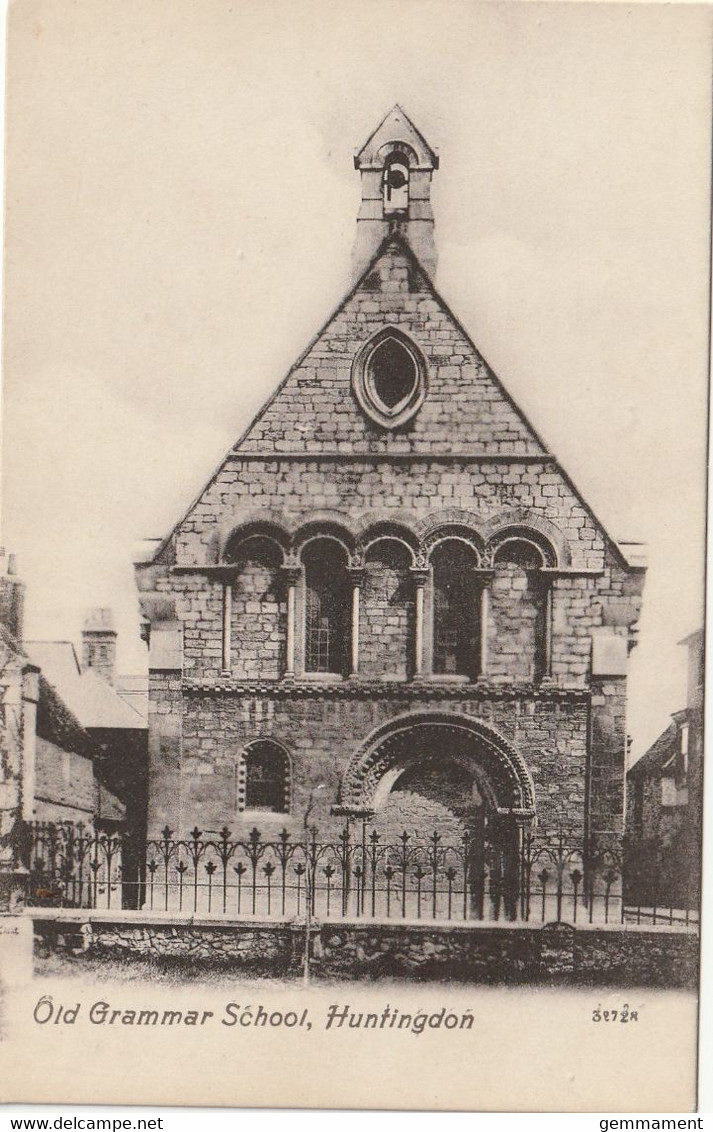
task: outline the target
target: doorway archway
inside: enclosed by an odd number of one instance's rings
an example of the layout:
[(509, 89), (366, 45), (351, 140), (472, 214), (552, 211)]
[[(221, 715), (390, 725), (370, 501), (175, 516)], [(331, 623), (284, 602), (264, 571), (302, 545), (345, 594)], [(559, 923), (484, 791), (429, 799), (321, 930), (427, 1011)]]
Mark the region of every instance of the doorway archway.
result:
[(412, 844), (430, 844), (437, 833), (439, 846), (456, 846), (464, 853), (471, 914), (482, 919), (488, 899), (494, 905), (487, 912), (515, 917), (519, 890), (521, 830), (535, 818), (534, 787), (526, 763), (516, 748), (490, 726), (465, 714), (445, 712), (413, 712), (390, 721), (370, 734), (351, 759), (342, 783), (339, 808), (347, 814), (369, 815), (386, 844), (408, 836)]

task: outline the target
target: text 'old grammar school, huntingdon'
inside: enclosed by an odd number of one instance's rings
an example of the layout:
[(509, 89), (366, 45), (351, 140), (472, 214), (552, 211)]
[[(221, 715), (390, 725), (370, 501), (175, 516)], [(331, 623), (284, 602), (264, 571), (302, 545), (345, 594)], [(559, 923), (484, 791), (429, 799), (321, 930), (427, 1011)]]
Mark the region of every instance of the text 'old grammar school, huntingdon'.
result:
[(272, 838), (283, 828), (295, 835), (309, 823), (326, 832), (365, 816), (392, 839), (405, 830), (439, 830), (444, 839), (465, 829), (507, 872), (527, 831), (542, 845), (561, 839), (577, 853), (593, 842), (617, 849), (623, 833), (626, 738), (627, 659), (635, 638), (644, 574), (631, 549), (612, 540), (434, 288), (436, 253), (430, 191), (439, 158), (404, 112), (396, 105), (354, 157), (363, 190), (354, 254), (354, 284), (175, 528), (136, 570), (150, 650), (148, 834), (157, 838), (164, 827), (185, 838), (193, 827), (245, 837), (254, 826)]

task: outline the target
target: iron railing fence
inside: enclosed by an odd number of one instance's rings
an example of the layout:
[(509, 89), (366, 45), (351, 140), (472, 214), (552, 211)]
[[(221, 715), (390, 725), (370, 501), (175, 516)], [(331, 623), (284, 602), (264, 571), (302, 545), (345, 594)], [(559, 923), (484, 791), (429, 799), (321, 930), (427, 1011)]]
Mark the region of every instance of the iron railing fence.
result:
[(28, 823), (24, 857), (30, 872), (30, 902), (35, 905), (99, 909), (133, 909), (186, 916), (221, 915), (232, 918), (289, 919), (306, 915), (308, 900), (313, 918), (368, 918), (374, 920), (410, 920), (562, 922), (584, 925), (631, 923), (698, 928), (698, 908), (684, 901), (664, 903), (653, 898), (639, 904), (629, 901), (620, 858), (609, 849), (580, 851), (569, 847), (562, 835), (554, 844), (540, 845), (527, 833), (511, 845), (484, 845), (467, 832), (459, 839), (446, 839), (436, 830), (429, 836), (407, 832), (388, 842), (377, 829), (350, 820), (337, 837), (323, 842), (314, 828), (297, 839), (284, 830), (275, 838), (266, 840), (256, 828), (244, 839), (234, 839), (227, 827), (214, 835), (194, 827), (188, 838), (175, 838), (170, 828), (138, 849), (123, 836), (71, 824)]

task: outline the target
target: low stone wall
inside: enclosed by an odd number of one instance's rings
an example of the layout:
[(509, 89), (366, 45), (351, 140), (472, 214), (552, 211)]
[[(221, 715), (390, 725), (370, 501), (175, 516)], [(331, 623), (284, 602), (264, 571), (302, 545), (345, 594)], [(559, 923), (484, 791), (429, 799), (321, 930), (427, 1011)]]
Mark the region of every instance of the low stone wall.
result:
[(561, 925), (453, 925), (445, 929), (439, 925), (387, 924), (379, 925), (323, 924), (320, 935), (320, 970), (344, 977), (408, 976), (425, 979), (449, 978), (486, 983), (565, 982), (578, 984), (696, 986), (698, 979), (698, 937), (673, 929), (608, 928), (592, 929)]
[(83, 916), (34, 916), (35, 945), (38, 952), (62, 951), (99, 958), (146, 959), (186, 966), (235, 967), (279, 973), (299, 965), (304, 945), (305, 926), (281, 922), (233, 921), (168, 918), (156, 919), (127, 914), (96, 916), (90, 913)]
[[(311, 926), (314, 975), (325, 979), (400, 977), (425, 980), (452, 979), (491, 984), (545, 982), (612, 985), (696, 986), (698, 978), (698, 937), (675, 928), (605, 927), (596, 929), (560, 924), (537, 926), (523, 924), (372, 922), (339, 920)], [(300, 969), (304, 952), (305, 926), (303, 922), (229, 921), (148, 917), (135, 913), (42, 913), (34, 911), (35, 941), (39, 951), (64, 950), (73, 954), (126, 959), (141, 958), (178, 966), (239, 968), (285, 975)]]

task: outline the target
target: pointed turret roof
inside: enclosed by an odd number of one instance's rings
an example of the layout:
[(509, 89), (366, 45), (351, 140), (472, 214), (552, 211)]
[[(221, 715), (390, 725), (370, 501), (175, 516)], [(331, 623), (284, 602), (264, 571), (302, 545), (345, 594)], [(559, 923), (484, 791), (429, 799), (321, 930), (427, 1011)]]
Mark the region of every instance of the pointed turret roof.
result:
[(397, 103), (385, 116), (360, 149), (355, 153), (354, 160), (355, 168), (360, 169), (379, 166), (377, 155), (384, 145), (397, 142), (408, 144), (415, 152), (419, 168), (437, 169), (439, 164), (438, 154), (429, 144), (403, 109)]

